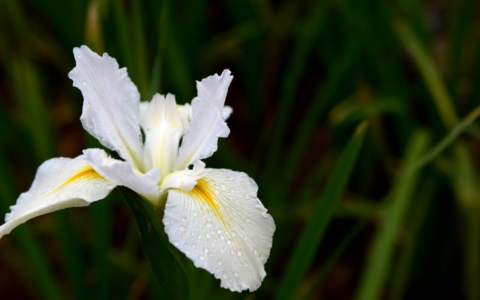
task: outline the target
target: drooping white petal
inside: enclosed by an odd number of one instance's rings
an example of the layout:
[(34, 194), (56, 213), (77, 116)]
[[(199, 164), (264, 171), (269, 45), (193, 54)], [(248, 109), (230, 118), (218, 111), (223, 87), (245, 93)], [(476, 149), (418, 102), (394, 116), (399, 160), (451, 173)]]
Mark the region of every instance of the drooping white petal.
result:
[(227, 125), (223, 119), (223, 110), (227, 91), (230, 83), (233, 78), (230, 74), (230, 70), (225, 70), (221, 76), (215, 75), (209, 77), (197, 83), (198, 96), (192, 102), (192, 117), (187, 129), (180, 148), (177, 166), (180, 171), (198, 159), (203, 159), (211, 156), (217, 149), (217, 142), (219, 137), (227, 137), (230, 131)]
[(73, 49), (77, 66), (68, 75), (74, 81), (73, 85), (81, 90), (84, 98), (83, 110), (81, 118), (84, 129), (100, 141), (105, 147), (118, 152), (121, 157), (133, 163), (137, 169), (142, 169), (142, 142), (139, 124), (139, 92), (128, 76), (126, 68), (120, 69), (116, 60), (105, 53), (101, 57), (85, 46)]
[(133, 169), (129, 162), (117, 160), (110, 157), (104, 150), (98, 149), (89, 149), (84, 150), (85, 158), (94, 169), (105, 178), (119, 186), (126, 186), (144, 197), (153, 203), (157, 202), (160, 195), (158, 183), (160, 179), (160, 169), (157, 167), (153, 168), (145, 174)]
[(165, 99), (162, 95), (156, 94), (142, 116), (142, 127), (146, 135), (144, 153), (145, 166), (147, 170), (155, 166), (159, 166), (162, 174), (168, 174), (174, 171), (176, 167), (176, 158), (178, 154), (178, 148), (183, 128), (182, 122), (177, 108), (174, 96), (169, 93)]
[(240, 291), (247, 289), (254, 291), (259, 287), (265, 275), (264, 264), (269, 257), (275, 225), (272, 218), (256, 196), (258, 188), (254, 181), (245, 174), (229, 170), (205, 169), (205, 176), (197, 181), (197, 185), (189, 192), (176, 189), (169, 190), (168, 198), (163, 221), (169, 241), (189, 257), (197, 267), (205, 269), (221, 280), (221, 286), (234, 291)]
[(32, 185), (28, 192), (22, 193), (18, 199), (16, 205), (11, 207), (11, 212), (6, 215), (5, 219), (6, 223), (0, 227), (0, 237), (8, 233), (17, 226), (37, 216), (65, 208), (72, 207), (88, 206), (92, 202), (105, 198), (116, 185), (110, 182), (95, 171), (82, 155), (74, 159), (64, 158), (56, 158), (48, 160), (39, 167)]

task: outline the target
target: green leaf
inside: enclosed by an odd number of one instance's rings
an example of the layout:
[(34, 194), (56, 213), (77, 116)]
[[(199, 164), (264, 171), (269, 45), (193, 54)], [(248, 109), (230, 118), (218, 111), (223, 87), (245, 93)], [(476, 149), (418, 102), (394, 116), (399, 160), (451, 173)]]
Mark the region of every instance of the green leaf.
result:
[(297, 287), (308, 270), (311, 263), (334, 214), (335, 209), (349, 179), (362, 145), (367, 129), (367, 123), (363, 122), (357, 128), (349, 143), (340, 156), (336, 164), (331, 177), (324, 191), (316, 204), (312, 215), (298, 242), (291, 259), (288, 264), (285, 274), (282, 279), (281, 285), (277, 295), (277, 299), (291, 299)]
[(127, 203), (136, 220), (141, 237), (144, 250), (154, 274), (166, 299), (188, 299), (189, 291), (189, 287), (188, 279), (182, 266), (166, 244), (162, 240), (156, 227), (155, 219), (152, 219), (150, 215), (144, 206), (139, 195), (132, 191), (123, 187), (119, 187), (118, 190)]
[[(416, 172), (407, 177), (401, 176), (395, 188), (392, 201), (386, 211), (385, 222), (376, 235), (374, 239), (373, 244), (368, 256), (366, 266), (361, 279), (356, 297), (357, 300), (371, 300), (380, 299), (384, 284), (387, 278), (392, 256), (395, 241), (408, 207), (409, 203), (413, 196), (418, 179), (419, 173)], [(425, 150), (429, 143), (430, 138), (426, 131), (418, 131), (413, 137), (407, 151), (404, 169), (405, 170), (416, 161)]]

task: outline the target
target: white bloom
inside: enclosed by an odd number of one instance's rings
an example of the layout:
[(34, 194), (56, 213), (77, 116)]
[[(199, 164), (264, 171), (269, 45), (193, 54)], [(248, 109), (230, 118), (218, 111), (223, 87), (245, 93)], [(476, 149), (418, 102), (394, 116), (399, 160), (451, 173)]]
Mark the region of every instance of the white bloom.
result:
[[(233, 291), (256, 290), (265, 276), (264, 265), (269, 256), (275, 224), (272, 218), (256, 196), (258, 188), (255, 182), (244, 173), (223, 169), (207, 169), (201, 160), (210, 157), (217, 149), (218, 137), (227, 137), (230, 131), (225, 121), (233, 110), (224, 104), (229, 84), (233, 78), (228, 70), (197, 82), (198, 96), (194, 98), (191, 105), (177, 105), (173, 95), (162, 96), (156, 93), (151, 102), (140, 102), (140, 96), (136, 87), (129, 78), (125, 68), (120, 69), (115, 59), (105, 54), (101, 57), (85, 46), (73, 49), (77, 65), (68, 75), (85, 98), (81, 120), (84, 128), (107, 148), (116, 151), (124, 161), (111, 158), (103, 149), (85, 149), (83, 154), (73, 159), (59, 158), (48, 160), (39, 167), (34, 181), (29, 191), (21, 195), (5, 219), (6, 223), (0, 227), (0, 237), (8, 233), (17, 226), (34, 217), (63, 208), (88, 205), (92, 202), (105, 198), (115, 186), (126, 186), (144, 197), (154, 206), (162, 207), (166, 198), (163, 223), (170, 242), (194, 262), (195, 266), (205, 269), (221, 280), (221, 286)], [(146, 137), (143, 145), (141, 128)]]

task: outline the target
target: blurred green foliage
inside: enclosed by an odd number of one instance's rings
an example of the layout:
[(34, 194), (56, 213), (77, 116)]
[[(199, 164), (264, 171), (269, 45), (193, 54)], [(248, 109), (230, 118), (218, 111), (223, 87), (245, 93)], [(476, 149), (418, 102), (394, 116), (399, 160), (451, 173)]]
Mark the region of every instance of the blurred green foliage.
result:
[[(38, 166), (45, 160), (56, 156), (76, 157), (84, 148), (101, 146), (80, 127), (82, 96), (66, 75), (74, 66), (72, 48), (85, 44), (98, 53), (106, 51), (127, 69), (145, 101), (156, 92), (175, 94), (178, 103), (190, 102), (195, 95), (195, 81), (229, 68), (235, 76), (226, 101), (235, 111), (228, 121), (231, 131), (229, 138), (219, 140), (219, 150), (206, 165), (247, 172), (260, 185), (259, 196), (274, 218), (277, 226), (271, 255), (266, 264), (267, 277), (257, 292), (233, 293), (223, 289), (211, 275), (187, 262), (186, 268), (191, 299), (476, 299), (480, 299), (480, 183), (479, 178), (480, 128), (475, 121), (480, 114), (480, 6), (477, 1), (355, 0), (217, 1), (195, 0), (182, 1), (58, 0), (4, 0), (0, 10), (0, 211), (5, 214), (21, 192), (28, 190)], [(158, 299), (162, 296), (144, 254), (134, 218), (118, 193), (88, 207), (71, 209), (36, 218), (0, 240), (1, 299)], [(367, 127), (356, 127), (365, 119)]]

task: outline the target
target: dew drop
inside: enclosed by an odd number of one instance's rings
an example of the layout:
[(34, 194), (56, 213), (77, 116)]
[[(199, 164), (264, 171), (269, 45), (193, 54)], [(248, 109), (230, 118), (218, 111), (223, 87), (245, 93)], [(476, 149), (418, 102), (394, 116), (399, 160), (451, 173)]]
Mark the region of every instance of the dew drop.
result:
[(246, 267), (248, 267), (248, 263), (246, 261), (244, 265)]
[(225, 191), (226, 191), (226, 186), (222, 184), (221, 187), (222, 190)]
[(247, 217), (246, 222), (250, 222), (250, 219), (248, 218)]
[(97, 183), (98, 184), (95, 184), (96, 189), (97, 188), (101, 188), (101, 185)]
[(258, 254), (259, 253), (255, 250), (254, 249), (254, 254)]
[(228, 278), (227, 274), (225, 273), (224, 272), (223, 278), (226, 279)]
[(232, 181), (235, 179), (235, 175), (232, 175), (227, 178)]
[(235, 253), (236, 252), (232, 249), (231, 248), (230, 252), (233, 256)]
[(259, 258), (261, 259), (259, 260), (263, 260), (264, 258), (263, 254), (260, 254)]
[(243, 187), (245, 184), (245, 182), (241, 181), (240, 183)]
[(87, 83), (86, 82), (86, 81), (83, 81), (82, 83), (85, 87)]
[(180, 243), (179, 242), (175, 242), (174, 244), (177, 248), (178, 247)]
[(170, 222), (166, 221), (163, 223), (167, 226), (170, 225)]
[(236, 276), (238, 276), (238, 273), (236, 272), (233, 274)]
[(211, 227), (211, 225), (212, 224), (208, 223), (207, 222), (206, 227)]
[(105, 188), (108, 190), (112, 190), (114, 187), (114, 186), (109, 184), (109, 186), (108, 184)]
[(227, 241), (228, 246), (229, 245), (231, 244), (231, 240), (229, 238)]
[(179, 229), (180, 231), (185, 232), (186, 231), (186, 227), (184, 226), (180, 226)]
[(264, 218), (268, 218), (268, 217), (267, 213), (263, 213), (262, 215)]
[(218, 230), (217, 233), (220, 234), (223, 232), (220, 230)]
[(237, 250), (237, 255), (239, 258), (242, 254), (240, 250), (238, 252)]
[(199, 239), (203, 238), (202, 237), (199, 233), (198, 238)]
[(200, 259), (202, 261), (206, 260), (205, 259), (205, 257), (204, 256), (200, 256), (199, 260)]
[(245, 194), (245, 198), (248, 199), (250, 198), (248, 194)]
[(222, 265), (222, 263), (219, 259), (217, 262), (218, 265)]
[(80, 59), (81, 59), (81, 55), (77, 55), (77, 58)]
[(208, 253), (209, 252), (208, 248), (205, 248), (204, 251), (204, 253)]
[(190, 251), (187, 251), (185, 252), (187, 256), (190, 254)]
[(183, 219), (182, 217), (182, 222), (185, 222), (187, 220), (185, 216)]
[(206, 236), (208, 240), (211, 236), (208, 232), (206, 235)]

